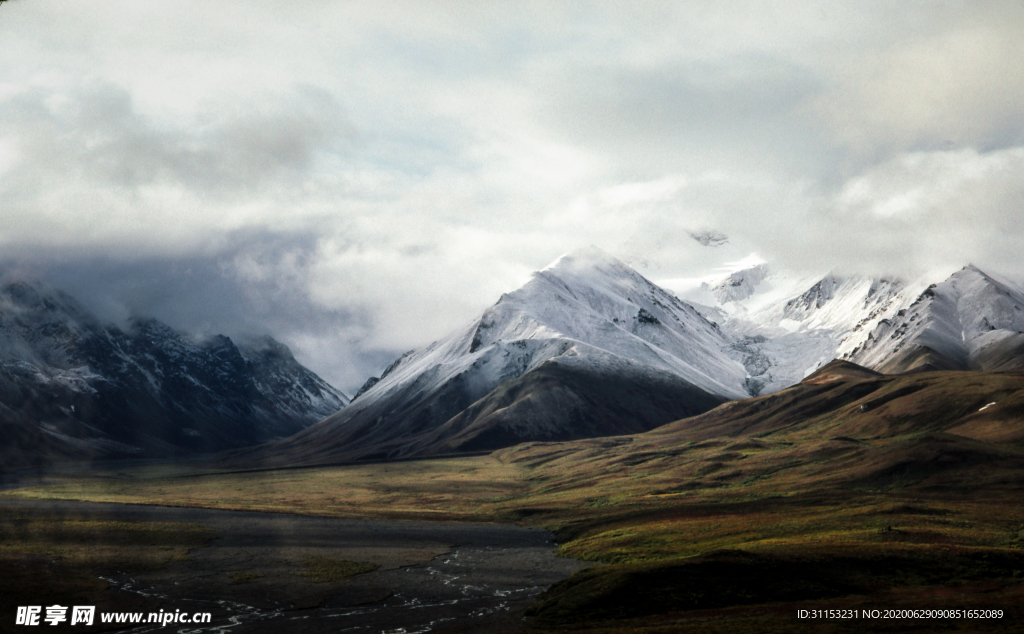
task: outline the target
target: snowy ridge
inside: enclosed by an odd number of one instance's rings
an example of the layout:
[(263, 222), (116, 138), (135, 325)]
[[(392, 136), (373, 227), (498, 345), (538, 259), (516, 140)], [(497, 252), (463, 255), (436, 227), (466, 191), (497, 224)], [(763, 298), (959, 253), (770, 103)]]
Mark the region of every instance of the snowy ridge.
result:
[(593, 247), (566, 255), (534, 274), (524, 286), (503, 296), (482, 315), (448, 337), (402, 356), (378, 378), (371, 378), (347, 408), (292, 437), (269, 446), (258, 460), (295, 463), (413, 456), (495, 448), (529, 440), (552, 440), (637, 432), (709, 409), (729, 398), (743, 397), (746, 372), (742, 363), (722, 352), (732, 343), (729, 337), (692, 307), (657, 286), (620, 261)]
[[(877, 326), (907, 307), (926, 285), (923, 281), (909, 283), (897, 278), (873, 277), (832, 273), (812, 277), (792, 275), (758, 264), (734, 272), (717, 282), (705, 283), (699, 291), (690, 293), (689, 297), (708, 304), (698, 304), (704, 314), (718, 321), (733, 340), (727, 352), (742, 363), (747, 371), (746, 390), (752, 395), (768, 393), (792, 385), (835, 358), (849, 358), (850, 352), (863, 345)], [(740, 292), (722, 292), (722, 289), (736, 289)]]
[(751, 395), (771, 392), (791, 385), (836, 357), (885, 372), (900, 372), (915, 369), (1015, 369), (1021, 367), (1024, 356), (1024, 293), (1011, 283), (968, 266), (943, 281), (926, 277), (909, 282), (895, 277), (873, 277), (832, 273), (810, 278), (788, 275), (760, 264), (742, 268), (685, 294), (708, 318), (716, 320), (733, 341), (726, 352), (743, 364), (749, 375), (745, 386)]
[[(234, 447), (288, 435), (343, 407), (348, 398), (296, 362), (288, 348), (268, 337), (238, 344), (223, 335), (197, 343), (152, 318), (132, 320), (126, 329), (100, 323), (67, 294), (25, 281), (0, 285), (0, 423), (10, 426), (4, 432), (15, 438), (45, 438), (55, 459), (120, 455), (161, 456)], [(8, 465), (19, 463), (19, 458), (5, 459)]]
[(869, 336), (843, 356), (859, 364), (897, 371), (931, 367), (947, 369), (990, 369), (987, 359), (1006, 346), (1018, 347), (1024, 330), (1024, 293), (971, 266), (967, 266), (943, 282), (931, 285), (918, 295), (910, 305), (878, 323)]
[(650, 282), (623, 263), (593, 248), (563, 256), (536, 274), (523, 288), (505, 295), (479, 318), (449, 338), (405, 357), (352, 405), (357, 408), (414, 380), (423, 390), (430, 390), (464, 372), (472, 393), (482, 395), (504, 382), (557, 357), (577, 365), (606, 365), (617, 357), (671, 373), (714, 394), (732, 397), (742, 396), (745, 373), (741, 365), (720, 353), (730, 343), (721, 330), (696, 310)]

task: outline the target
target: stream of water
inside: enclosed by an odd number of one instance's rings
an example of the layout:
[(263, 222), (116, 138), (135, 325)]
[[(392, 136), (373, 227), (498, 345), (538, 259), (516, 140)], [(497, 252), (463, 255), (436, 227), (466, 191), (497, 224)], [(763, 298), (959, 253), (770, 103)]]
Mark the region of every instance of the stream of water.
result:
[[(515, 631), (523, 625), (523, 613), (546, 588), (587, 565), (582, 562), (556, 557), (553, 536), (544, 530), (503, 524), (333, 519), (306, 516), (182, 508), (26, 500), (6, 504), (108, 520), (197, 523), (212, 529), (213, 541), (158, 570), (133, 574), (113, 572), (103, 576), (112, 588), (149, 598), (165, 612), (210, 613), (213, 621), (203, 624), (142, 624), (126, 631), (138, 634), (153, 632), (188, 634), (301, 634), (327, 631), (360, 634), (399, 634), (490, 633)], [(303, 575), (301, 562), (311, 556), (372, 563), (379, 568), (338, 583), (317, 583)], [(237, 573), (252, 573), (245, 583), (231, 581)]]
[(166, 627), (158, 624), (148, 624), (125, 630), (134, 634), (175, 631), (180, 634), (284, 632), (339, 632), (359, 634), (427, 634), (441, 631), (456, 623), (462, 632), (497, 632), (514, 630), (522, 620), (522, 609), (547, 587), (507, 574), (497, 579), (491, 572), (508, 557), (523, 558), (523, 553), (496, 547), (458, 548), (428, 563), (380, 573), (374, 582), (400, 588), (381, 601), (357, 606), (332, 606), (328, 600), (323, 606), (303, 609), (261, 608), (234, 601), (192, 598), (167, 594), (155, 587), (140, 583), (130, 575), (122, 574), (104, 578), (115, 588), (168, 602), (183, 612), (210, 612), (215, 616), (210, 624)]

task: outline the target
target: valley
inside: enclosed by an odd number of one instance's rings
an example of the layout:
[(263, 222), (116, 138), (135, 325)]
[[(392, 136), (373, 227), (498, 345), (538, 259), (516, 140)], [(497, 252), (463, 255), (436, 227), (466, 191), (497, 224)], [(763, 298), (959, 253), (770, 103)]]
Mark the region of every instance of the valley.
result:
[(560, 556), (599, 564), (550, 587), (531, 608), (528, 627), (538, 631), (668, 632), (685, 631), (902, 631), (909, 626), (930, 629), (939, 622), (798, 621), (798, 608), (1000, 609), (1005, 618), (986, 621), (941, 620), (945, 631), (1018, 631), (1024, 587), (1024, 512), (1019, 503), (1024, 483), (1024, 374), (937, 372), (888, 377), (845, 362), (834, 362), (795, 386), (771, 395), (730, 402), (706, 413), (639, 434), (555, 443), (533, 442), (477, 456), (225, 473), (215, 464), (154, 466), (48, 476), (36, 486), (7, 491), (3, 498), (19, 500), (79, 500), (396, 521), (484, 521), (546, 528), (554, 533)]
[[(456, 622), (460, 630), (499, 632), (514, 630), (521, 624), (524, 611), (544, 588), (587, 565), (574, 560), (555, 557), (548, 531), (500, 524), (325, 519), (287, 514), (242, 513), (190, 508), (16, 500), (0, 500), (2, 541), (0, 564), (5, 572), (1, 602), (5, 614), (26, 603), (47, 605), (89, 602), (101, 611), (210, 613), (210, 622), (188, 628), (193, 632), (321, 632), (339, 627), (348, 632), (441, 631)], [(20, 560), (10, 551), (34, 549), (38, 555), (60, 553), (49, 566), (33, 566), (39, 559)], [(159, 623), (130, 628), (135, 632), (167, 631)], [(19, 631), (6, 618), (0, 631)], [(98, 623), (87, 631), (115, 628)], [(83, 627), (65, 627), (54, 631), (83, 631)], [(11, 533), (18, 534), (19, 543), (11, 544)]]
[(556, 632), (903, 631), (940, 622), (799, 620), (798, 609), (996, 609), (999, 620), (942, 619), (947, 631), (1018, 631), (1024, 587), (1024, 377), (1020, 370), (1024, 292), (969, 265), (938, 283), (837, 275), (795, 280), (759, 264), (681, 299), (604, 252), (592, 247), (563, 256), (449, 336), (402, 355), (349, 399), (296, 362), (288, 349), (267, 336), (254, 347), (222, 337), (197, 342), (153, 321), (137, 321), (126, 330), (98, 322), (59, 292), (18, 283), (2, 289), (9, 311), (0, 315), (1, 424), (18, 432), (6, 446), (0, 554), (13, 596), (87, 596), (110, 606), (193, 604), (221, 614), (210, 632), (315, 631), (340, 621), (365, 632)]
[(746, 634), (1024, 632), (1024, 1), (813, 2), (115, 2), (0, 0), (0, 524), (0, 634)]

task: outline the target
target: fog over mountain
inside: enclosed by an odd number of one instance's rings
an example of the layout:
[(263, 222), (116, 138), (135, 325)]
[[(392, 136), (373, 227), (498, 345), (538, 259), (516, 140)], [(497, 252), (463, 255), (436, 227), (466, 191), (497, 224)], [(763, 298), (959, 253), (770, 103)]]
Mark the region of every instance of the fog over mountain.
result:
[(0, 285), (0, 438), (0, 471), (5, 472), (69, 461), (181, 457), (243, 446), (287, 436), (344, 407), (349, 398), (297, 363), (287, 347), (267, 336), (236, 343), (222, 334), (196, 341), (153, 319), (134, 319), (123, 328), (100, 322), (70, 295), (39, 284), (17, 282)]
[(592, 246), (568, 253), (534, 274), (524, 286), (504, 294), (480, 316), (429, 345), (403, 354), (359, 389), (348, 406), (289, 437), (252, 448), (242, 448), (220, 458), (237, 467), (278, 466), (364, 460), (387, 460), (493, 450), (526, 442), (546, 442), (637, 433), (704, 412), (725, 402), (786, 390), (826, 367), (853, 367), (857, 373), (910, 373), (928, 370), (1018, 370), (1024, 367), (1024, 295), (1019, 284), (998, 280), (971, 265), (940, 281), (829, 274), (816, 279), (792, 277), (760, 263), (689, 292), (693, 304), (681, 300), (617, 259)]
[(915, 280), (932, 273), (941, 280), (969, 262), (992, 276), (1024, 274), (1019, 246), (1024, 240), (1024, 6), (1008, 0), (982, 3), (698, 2), (641, 5), (542, 3), (503, 5), (344, 2), (294, 5), (277, 2), (90, 3), (83, 0), (22, 0), (0, 4), (0, 269), (6, 280), (40, 279), (71, 292), (100, 318), (123, 324), (133, 317), (154, 317), (190, 334), (273, 335), (292, 348), (298, 360), (349, 394), (404, 351), (423, 346), (470, 319), (559, 255), (593, 243), (671, 289), (696, 287), (761, 261), (798, 276), (857, 275)]

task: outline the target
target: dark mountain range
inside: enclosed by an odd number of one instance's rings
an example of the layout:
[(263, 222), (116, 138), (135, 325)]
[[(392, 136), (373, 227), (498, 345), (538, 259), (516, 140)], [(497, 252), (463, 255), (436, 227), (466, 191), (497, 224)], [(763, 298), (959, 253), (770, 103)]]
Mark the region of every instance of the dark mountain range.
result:
[(240, 345), (223, 336), (196, 343), (154, 319), (135, 319), (125, 329), (100, 323), (70, 296), (23, 281), (0, 286), (0, 427), (5, 443), (0, 452), (3, 469), (9, 471), (59, 461), (130, 457), (168, 457), (223, 450), (287, 436), (344, 406), (348, 398), (298, 363), (285, 346), (266, 336)]
[[(346, 408), (346, 398), (296, 362), (286, 348), (269, 338), (238, 344), (223, 336), (196, 343), (153, 320), (135, 320), (123, 329), (101, 324), (68, 296), (23, 283), (9, 284), (0, 291), (0, 419), (9, 439), (5, 464), (22, 466), (68, 457), (169, 456), (229, 450), (228, 462), (277, 466), (418, 457), (490, 450), (530, 441), (553, 441), (641, 432), (708, 410), (725, 401), (787, 387), (839, 355), (876, 371), (895, 372), (935, 369), (1010, 370), (1024, 367), (1024, 293), (971, 266), (932, 286), (887, 279), (833, 276), (786, 287), (764, 266), (729, 278), (714, 296), (722, 307), (695, 309), (616, 259), (593, 248), (564, 256), (453, 335), (398, 358), (380, 377), (370, 378)], [(770, 303), (761, 299), (766, 288), (773, 294)]]

